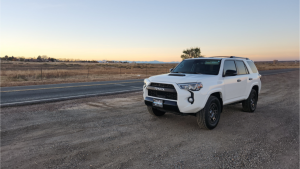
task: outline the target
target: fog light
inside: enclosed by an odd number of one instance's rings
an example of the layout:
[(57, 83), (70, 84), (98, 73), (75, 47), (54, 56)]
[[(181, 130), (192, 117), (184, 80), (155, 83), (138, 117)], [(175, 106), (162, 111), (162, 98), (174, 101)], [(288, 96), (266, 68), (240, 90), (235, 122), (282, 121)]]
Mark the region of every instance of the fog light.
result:
[(189, 97), (188, 100), (188, 102), (193, 103), (194, 101), (195, 100), (191, 97)]

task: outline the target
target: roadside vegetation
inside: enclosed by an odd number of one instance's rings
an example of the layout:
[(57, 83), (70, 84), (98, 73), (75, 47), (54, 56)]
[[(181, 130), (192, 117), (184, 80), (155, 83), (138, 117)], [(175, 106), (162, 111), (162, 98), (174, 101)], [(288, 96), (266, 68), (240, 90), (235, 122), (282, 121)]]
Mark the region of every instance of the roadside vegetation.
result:
[(30, 85), (49, 84), (68, 83), (77, 82), (100, 81), (122, 80), (133, 79), (143, 79), (150, 76), (158, 74), (168, 73), (170, 68), (176, 67), (176, 64), (142, 64), (126, 63), (128, 64), (120, 63), (91, 63), (53, 62), (46, 63), (40, 62), (23, 62), (13, 61), (15, 62), (7, 61), (1, 61), (1, 87), (16, 86)]
[[(157, 64), (117, 63), (89, 63), (67, 62), (32, 62), (10, 61), (5, 61), (1, 60), (1, 87), (31, 85), (50, 84), (67, 83), (78, 82), (101, 81), (136, 79), (143, 79), (153, 75), (159, 74), (168, 73), (170, 68), (174, 68), (177, 64)], [(273, 61), (271, 62), (254, 62), (259, 70), (272, 70), (276, 69), (299, 68), (299, 62), (292, 61), (284, 62)]]

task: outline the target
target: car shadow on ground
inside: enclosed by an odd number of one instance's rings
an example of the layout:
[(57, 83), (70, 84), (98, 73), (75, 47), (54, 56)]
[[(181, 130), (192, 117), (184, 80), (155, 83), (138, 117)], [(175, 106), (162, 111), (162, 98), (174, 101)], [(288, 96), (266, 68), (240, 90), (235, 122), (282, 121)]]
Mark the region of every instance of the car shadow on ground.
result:
[[(163, 116), (159, 117), (153, 116), (149, 114), (150, 120), (152, 122), (158, 123), (155, 125), (162, 125), (159, 127), (172, 127), (173, 129), (178, 128), (183, 128), (194, 130), (201, 130), (197, 124), (196, 117), (197, 116), (187, 115), (177, 115), (173, 113), (169, 112), (168, 112)], [(213, 130), (215, 130), (221, 127), (220, 124), (221, 126), (224, 122), (225, 124), (229, 121), (232, 122), (231, 119), (236, 116), (237, 117), (241, 115), (241, 113), (250, 114), (248, 113), (243, 111), (242, 106), (241, 104), (236, 104), (234, 105), (230, 105), (224, 106), (223, 111), (221, 114), (219, 125)], [(148, 113), (146, 109), (145, 108), (145, 113)]]

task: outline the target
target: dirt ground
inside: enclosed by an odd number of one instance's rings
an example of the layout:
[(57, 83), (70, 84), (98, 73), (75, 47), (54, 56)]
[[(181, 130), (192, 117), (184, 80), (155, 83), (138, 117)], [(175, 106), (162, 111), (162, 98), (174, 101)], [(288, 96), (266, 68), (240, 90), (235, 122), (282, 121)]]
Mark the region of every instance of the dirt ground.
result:
[(27, 106), (6, 108), (1, 108), (1, 168), (28, 168), (32, 169), (51, 168), (174, 168), (299, 168), (299, 70), (278, 75), (262, 76), (263, 87), (255, 113), (246, 113), (241, 110), (241, 104), (225, 106), (218, 126), (213, 130), (203, 130), (198, 128), (195, 117), (191, 116), (180, 116), (169, 114), (159, 118), (151, 116), (147, 111), (142, 99), (142, 92), (98, 97)]

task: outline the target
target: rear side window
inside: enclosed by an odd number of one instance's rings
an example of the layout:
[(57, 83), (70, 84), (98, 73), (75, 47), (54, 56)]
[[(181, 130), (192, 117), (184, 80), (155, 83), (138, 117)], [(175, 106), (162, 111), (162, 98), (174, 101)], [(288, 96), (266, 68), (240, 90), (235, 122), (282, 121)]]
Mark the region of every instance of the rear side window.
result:
[(244, 63), (242, 62), (244, 61), (236, 61), (237, 71), (238, 69), (238, 74), (241, 75), (248, 74), (247, 68), (246, 68)]
[(236, 68), (235, 64), (233, 60), (228, 60), (224, 62), (224, 68), (223, 75), (225, 75), (225, 72), (228, 70), (232, 70), (237, 71)]
[(247, 62), (251, 69), (253, 73), (257, 73), (258, 71), (255, 65), (252, 61), (247, 61)]

